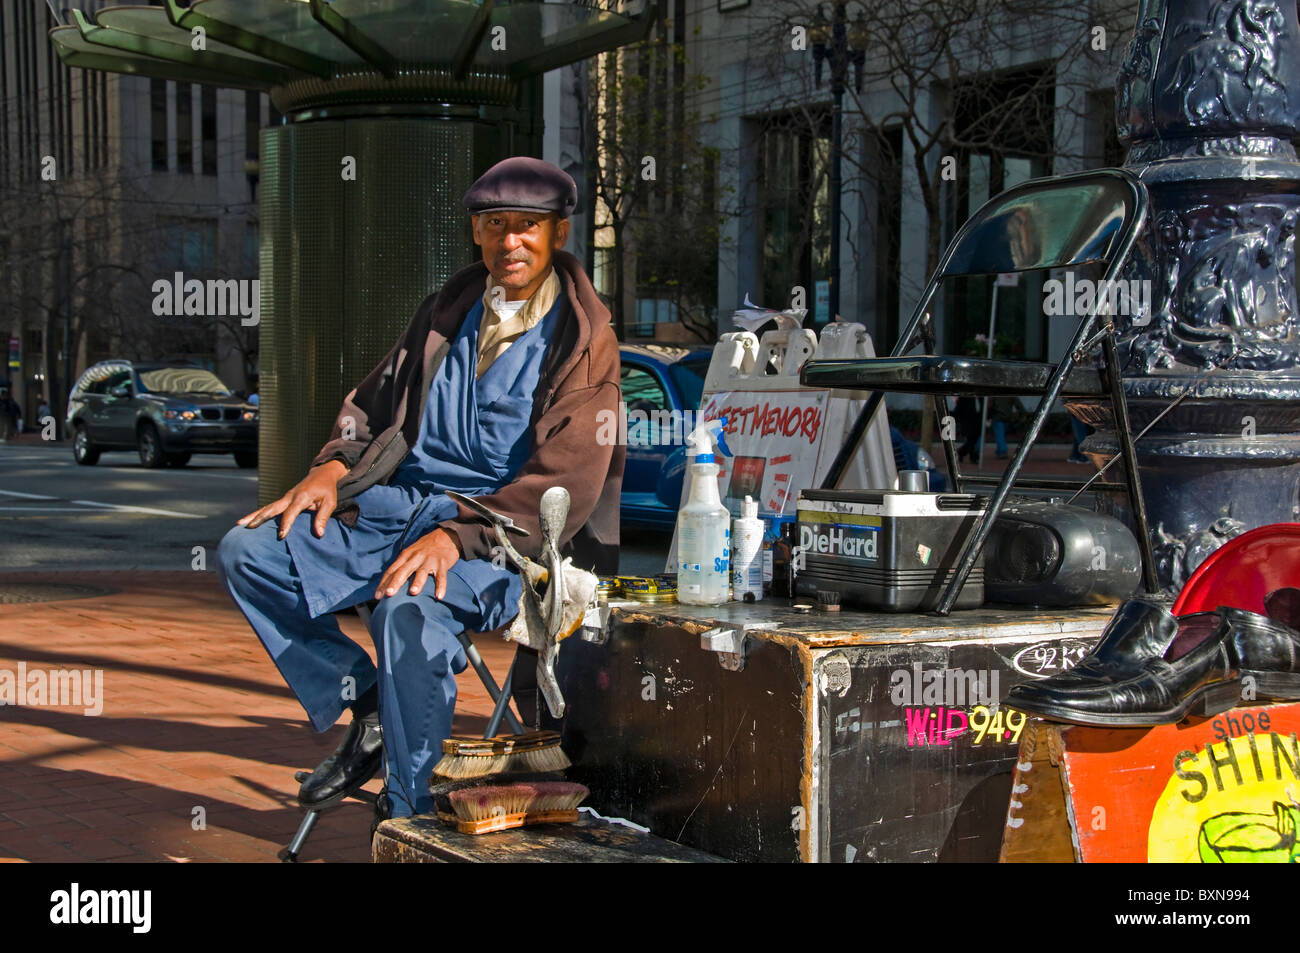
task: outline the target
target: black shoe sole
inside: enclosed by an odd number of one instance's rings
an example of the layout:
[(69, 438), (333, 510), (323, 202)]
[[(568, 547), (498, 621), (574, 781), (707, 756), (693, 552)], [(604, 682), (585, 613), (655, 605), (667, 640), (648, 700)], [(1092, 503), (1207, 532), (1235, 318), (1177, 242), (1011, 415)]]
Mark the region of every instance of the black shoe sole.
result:
[(1241, 677), (1254, 679), (1256, 697), (1253, 701), (1267, 700), (1272, 701), (1291, 701), (1300, 700), (1300, 673), (1261, 672), (1243, 671)]
[(1183, 702), (1169, 710), (1154, 712), (1111, 713), (1099, 712), (1081, 712), (1064, 706), (1048, 704), (1038, 705), (1031, 702), (1021, 703), (1009, 698), (1005, 703), (1007, 707), (1048, 720), (1084, 726), (1105, 727), (1153, 727), (1178, 723), (1193, 714), (1210, 717), (1236, 707), (1240, 701), (1240, 682), (1235, 681), (1205, 686), (1187, 697)]

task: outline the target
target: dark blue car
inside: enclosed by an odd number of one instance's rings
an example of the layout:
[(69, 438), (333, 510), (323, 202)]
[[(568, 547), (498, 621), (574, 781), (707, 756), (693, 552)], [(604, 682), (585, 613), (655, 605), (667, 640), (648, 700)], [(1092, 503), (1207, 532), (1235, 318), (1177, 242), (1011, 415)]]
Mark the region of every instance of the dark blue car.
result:
[(684, 433), (662, 434), (664, 421), (676, 421), (678, 428), (683, 427), (685, 410), (693, 417), (700, 407), (705, 375), (712, 355), (712, 347), (690, 348), (648, 344), (625, 344), (620, 347), (622, 365), (621, 376), (622, 394), (627, 416), (627, 455), (622, 486), (621, 517), (623, 526), (671, 529), (675, 523), (686, 463)]
[[(713, 351), (710, 347), (689, 348), (652, 344), (624, 344), (620, 346), (622, 395), (626, 411), (626, 433), (627, 455), (621, 495), (621, 525), (671, 531), (675, 523), (687, 460), (682, 428), (691, 429), (701, 403), (705, 377)], [(929, 469), (932, 490), (942, 491), (946, 482), (943, 474), (936, 471), (930, 457), (891, 426), (890, 430), (896, 466), (900, 469)], [(677, 431), (664, 432), (675, 424)]]

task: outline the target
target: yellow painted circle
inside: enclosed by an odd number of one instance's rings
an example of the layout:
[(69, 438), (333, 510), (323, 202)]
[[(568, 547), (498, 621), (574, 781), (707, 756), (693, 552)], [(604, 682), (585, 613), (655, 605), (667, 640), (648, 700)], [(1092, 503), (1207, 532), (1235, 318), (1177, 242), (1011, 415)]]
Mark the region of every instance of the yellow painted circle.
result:
[[(1179, 760), (1153, 810), (1148, 835), (1148, 861), (1177, 863), (1300, 862), (1300, 845), (1297, 841), (1297, 822), (1300, 818), (1300, 784), (1285, 759), (1295, 757), (1291, 737), (1254, 733), (1254, 755), (1247, 735), (1235, 736), (1197, 752), (1194, 757)], [(1217, 780), (1210, 752), (1219, 763)], [(1234, 755), (1241, 783), (1231, 763)]]

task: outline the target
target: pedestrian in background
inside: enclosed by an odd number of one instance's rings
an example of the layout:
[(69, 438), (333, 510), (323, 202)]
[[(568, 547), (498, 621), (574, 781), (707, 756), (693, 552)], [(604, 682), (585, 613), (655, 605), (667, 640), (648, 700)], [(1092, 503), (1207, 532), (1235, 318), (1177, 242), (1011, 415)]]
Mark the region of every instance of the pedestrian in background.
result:
[(995, 451), (997, 459), (1008, 459), (1008, 446), (1006, 437), (1008, 424), (1013, 421), (1019, 409), (1016, 398), (1009, 396), (1001, 396), (990, 399), (989, 415), (995, 441)]
[(0, 395), (0, 439), (9, 440), (15, 438), (20, 432), (21, 411), (18, 405), (12, 398), (6, 388)]
[(967, 458), (973, 463), (977, 461), (983, 436), (981, 432), (982, 417), (980, 403), (974, 397), (962, 396), (956, 401), (955, 416), (963, 442), (958, 451), (959, 462)]
[(1073, 444), (1071, 452), (1067, 459), (1068, 463), (1085, 464), (1089, 462), (1088, 458), (1081, 453), (1081, 444), (1085, 438), (1096, 430), (1090, 426), (1071, 416), (1071, 423), (1073, 439)]

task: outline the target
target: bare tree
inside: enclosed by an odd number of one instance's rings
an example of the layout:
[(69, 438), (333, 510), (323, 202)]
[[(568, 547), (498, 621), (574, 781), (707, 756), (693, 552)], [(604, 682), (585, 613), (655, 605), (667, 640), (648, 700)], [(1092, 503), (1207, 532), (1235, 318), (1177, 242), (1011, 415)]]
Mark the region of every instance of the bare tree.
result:
[[(1031, 161), (1037, 174), (1049, 174), (1060, 161), (1086, 158), (1065, 154), (1057, 134), (1062, 123), (1088, 121), (1088, 77), (1113, 75), (1135, 3), (1064, 4), (1051, 0), (854, 0), (845, 6), (851, 65), (843, 104), (845, 192), (869, 188), (879, 197), (892, 187), (887, 177), (905, 170), (925, 218), (925, 274), (936, 268), (947, 235), (972, 209), (961, 207), (970, 156), (986, 157), (996, 166), (1010, 156)], [(830, 123), (829, 56), (815, 69), (816, 45), (830, 46), (834, 4), (817, 0), (776, 0), (764, 6), (767, 23), (762, 59), (769, 66), (768, 81), (774, 92), (764, 129), (789, 131), (815, 139), (827, 136)], [(804, 208), (815, 208), (826, 179), (830, 152), (822, 150), (805, 182)], [(857, 238), (852, 267), (870, 269), (875, 248)], [(813, 223), (810, 218), (798, 240), (811, 242)], [(802, 50), (792, 40), (801, 29), (807, 40)], [(874, 235), (873, 246), (898, 236)]]
[[(68, 177), (11, 184), (0, 195), (0, 219), (4, 224), (4, 265), (11, 291), (5, 304), (9, 326), (30, 326), (36, 314), (42, 329), (46, 398), (60, 424), (66, 411), (66, 398), (80, 369), (76, 360), (88, 338), (96, 345), (90, 349), (133, 360), (151, 360), (198, 353), (214, 353), (219, 360), (234, 351), (248, 367), (257, 359), (257, 327), (244, 326), (240, 316), (159, 316), (152, 311), (154, 281), (180, 270), (182, 252), (168, 226), (175, 221), (203, 211), (179, 206), (160, 207), (117, 166)], [(212, 269), (214, 277), (239, 274), (243, 263), (217, 258)], [(208, 278), (208, 274), (190, 272), (187, 277)]]
[[(642, 43), (600, 56), (589, 72), (585, 153), (594, 159), (593, 187), (597, 247), (612, 248), (614, 326), (621, 339), (628, 331), (627, 301), (639, 292), (673, 303), (679, 321), (702, 342), (716, 339), (717, 258), (729, 186), (718, 183), (718, 150), (704, 143), (700, 130), (707, 118), (690, 106), (694, 94), (708, 86), (707, 76), (690, 70), (683, 43), (674, 38), (673, 23), (660, 20), (655, 36)], [(634, 284), (629, 284), (629, 262), (633, 262)]]

